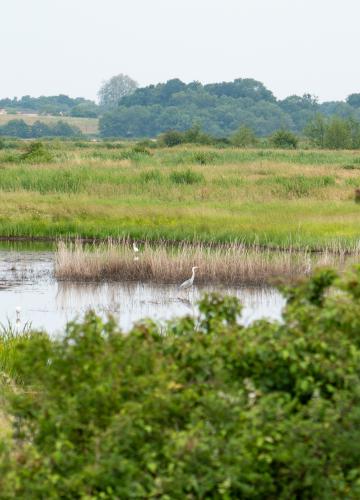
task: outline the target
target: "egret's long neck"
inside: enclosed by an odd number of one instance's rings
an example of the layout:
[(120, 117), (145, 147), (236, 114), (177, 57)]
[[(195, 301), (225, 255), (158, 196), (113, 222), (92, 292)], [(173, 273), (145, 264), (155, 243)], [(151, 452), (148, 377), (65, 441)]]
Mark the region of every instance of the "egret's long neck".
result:
[(192, 278), (191, 279), (193, 280), (195, 276), (195, 269), (193, 269), (192, 272)]

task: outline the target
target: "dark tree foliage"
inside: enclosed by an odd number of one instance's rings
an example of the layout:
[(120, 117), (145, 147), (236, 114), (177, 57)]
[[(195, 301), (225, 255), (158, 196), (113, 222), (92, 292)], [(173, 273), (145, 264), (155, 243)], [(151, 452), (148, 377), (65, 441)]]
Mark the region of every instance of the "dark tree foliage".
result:
[(308, 137), (311, 143), (316, 147), (332, 149), (356, 149), (360, 148), (360, 122), (352, 118), (342, 118), (338, 116), (328, 117), (318, 114), (307, 125), (304, 130), (304, 135)]
[(241, 124), (252, 128), (257, 135), (266, 135), (282, 127), (293, 129), (294, 125), (292, 119), (278, 106), (274, 97), (260, 82), (248, 79), (239, 79), (229, 83), (212, 84), (204, 86), (200, 83), (194, 82), (187, 85), (177, 79), (173, 79), (164, 84), (153, 85), (138, 89), (131, 95), (123, 98), (119, 107), (105, 114), (100, 120), (100, 132), (103, 137), (138, 137), (155, 136), (168, 130), (184, 131), (198, 123), (204, 131), (216, 137), (222, 137), (227, 136), (236, 131)]
[(320, 104), (314, 96), (306, 93), (302, 96), (292, 95), (283, 100), (277, 100), (272, 93), (262, 83), (252, 79), (237, 79), (232, 82), (226, 82), (203, 85), (199, 82), (185, 83), (178, 79), (168, 80), (168, 82), (137, 89), (134, 93), (123, 98), (119, 106), (110, 110), (100, 119), (100, 132), (103, 137), (154, 137), (169, 130), (185, 131), (195, 123), (200, 125), (204, 132), (217, 137), (231, 136), (242, 126), (251, 129), (258, 136), (267, 136), (280, 129), (285, 129), (297, 133), (301, 132), (309, 121), (318, 113), (330, 116), (336, 115), (360, 119), (360, 110), (357, 106), (356, 94), (348, 97), (348, 102), (333, 102)]
[(319, 102), (312, 94), (292, 95), (279, 101), (264, 84), (256, 80), (247, 78), (239, 78), (231, 82), (210, 83), (205, 85), (196, 81), (187, 84), (176, 78), (163, 83), (136, 89), (136, 81), (130, 89), (116, 89), (121, 93), (112, 92), (105, 105), (99, 106), (92, 101), (80, 97), (73, 99), (66, 95), (33, 97), (24, 96), (20, 99), (0, 99), (0, 107), (11, 113), (23, 112), (43, 114), (65, 115), (80, 117), (100, 117), (99, 129), (102, 137), (144, 138), (155, 137), (170, 130), (183, 132), (198, 124), (204, 132), (218, 138), (231, 136), (242, 127), (252, 130), (257, 137), (269, 136), (277, 130), (282, 129), (298, 134), (319, 114), (329, 117), (349, 118), (360, 122), (360, 93), (353, 93), (344, 101)]
[(83, 135), (80, 129), (65, 122), (60, 120), (53, 124), (47, 124), (37, 120), (33, 125), (29, 125), (23, 120), (17, 119), (15, 120), (11, 120), (2, 126), (0, 126), (0, 136), (24, 138), (56, 137), (75, 137)]
[(294, 149), (296, 148), (298, 143), (298, 139), (296, 135), (290, 131), (284, 130), (283, 129), (276, 131), (270, 138), (270, 142), (274, 147), (279, 148), (290, 149)]
[[(81, 97), (75, 98), (71, 98), (66, 95), (32, 97), (28, 95), (20, 98), (8, 99), (10, 98), (0, 99), (0, 108), (4, 108), (10, 112), (34, 113), (41, 114), (61, 115), (84, 116), (89, 117), (98, 116), (99, 112), (99, 107), (92, 101)], [(76, 110), (80, 105), (80, 114), (76, 114)], [(88, 114), (86, 114), (86, 110), (88, 110)]]
[(360, 93), (355, 93), (350, 95), (349, 95), (346, 102), (351, 106), (356, 108), (360, 108)]
[(248, 98), (254, 101), (262, 101), (275, 102), (276, 100), (271, 91), (266, 88), (263, 83), (260, 82), (253, 79), (239, 79), (234, 80), (233, 82), (225, 82), (205, 85), (204, 89), (211, 94), (215, 94), (219, 97), (224, 96), (235, 98)]

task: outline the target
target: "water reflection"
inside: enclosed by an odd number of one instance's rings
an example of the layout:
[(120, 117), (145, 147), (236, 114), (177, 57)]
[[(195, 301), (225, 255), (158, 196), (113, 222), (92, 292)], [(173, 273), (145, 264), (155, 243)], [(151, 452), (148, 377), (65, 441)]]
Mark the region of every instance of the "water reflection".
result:
[(0, 322), (5, 323), (9, 320), (15, 324), (17, 307), (21, 307), (21, 323), (31, 322), (34, 328), (42, 328), (53, 334), (63, 331), (65, 324), (75, 318), (81, 318), (89, 308), (104, 316), (110, 313), (115, 316), (124, 330), (128, 331), (136, 321), (149, 317), (159, 322), (187, 314), (196, 315), (196, 303), (204, 291), (218, 290), (228, 294), (236, 295), (244, 305), (242, 320), (245, 324), (262, 317), (279, 320), (285, 299), (273, 288), (244, 288), (196, 287), (188, 293), (180, 292), (176, 285), (160, 285), (145, 283), (118, 282), (102, 283), (79, 283), (57, 282), (52, 278), (53, 268), (53, 254), (49, 252), (12, 252), (0, 251)]

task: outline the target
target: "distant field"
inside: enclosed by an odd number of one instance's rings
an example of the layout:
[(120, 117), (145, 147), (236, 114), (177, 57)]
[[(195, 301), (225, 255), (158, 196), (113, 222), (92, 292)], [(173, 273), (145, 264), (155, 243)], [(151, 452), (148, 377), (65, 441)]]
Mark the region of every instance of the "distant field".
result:
[(226, 242), (238, 240), (252, 244), (323, 248), (337, 243), (344, 247), (360, 246), (360, 205), (354, 202), (354, 190), (360, 186), (360, 153), (347, 151), (304, 151), (220, 149), (199, 147), (184, 147), (137, 150), (128, 144), (78, 141), (57, 143), (48, 146), (54, 157), (49, 163), (23, 162), (24, 145), (19, 141), (17, 149), (4, 149), (0, 151), (0, 236), (55, 237), (59, 236), (112, 237), (128, 235), (138, 239), (162, 239), (183, 241)]
[(98, 133), (98, 118), (88, 118), (66, 117), (55, 116), (39, 115), (34, 115), (18, 114), (14, 115), (10, 114), (0, 115), (0, 126), (6, 123), (11, 120), (18, 119), (24, 120), (27, 124), (32, 125), (36, 121), (40, 121), (48, 124), (52, 124), (60, 120), (69, 123), (70, 125), (79, 127), (81, 131), (85, 134), (89, 134), (93, 135)]

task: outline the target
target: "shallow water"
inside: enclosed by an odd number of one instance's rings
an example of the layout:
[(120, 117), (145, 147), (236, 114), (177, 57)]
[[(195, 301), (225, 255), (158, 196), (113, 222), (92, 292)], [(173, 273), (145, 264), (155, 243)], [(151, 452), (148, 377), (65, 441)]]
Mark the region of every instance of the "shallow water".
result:
[(28, 322), (35, 329), (44, 329), (51, 334), (62, 333), (67, 322), (77, 318), (81, 318), (88, 309), (94, 309), (99, 315), (106, 316), (109, 312), (116, 317), (124, 331), (128, 331), (135, 322), (147, 317), (161, 322), (179, 316), (196, 314), (196, 303), (204, 291), (215, 290), (237, 296), (244, 306), (242, 321), (245, 325), (259, 318), (280, 319), (285, 301), (276, 289), (265, 287), (224, 288), (211, 286), (200, 288), (196, 286), (189, 293), (179, 292), (177, 285), (161, 285), (146, 283), (123, 282), (91, 283), (58, 282), (53, 278), (54, 254), (49, 251), (36, 251), (0, 250), (0, 323), (7, 324), (9, 320), (14, 326), (16, 322), (16, 308), (21, 307), (19, 330)]

